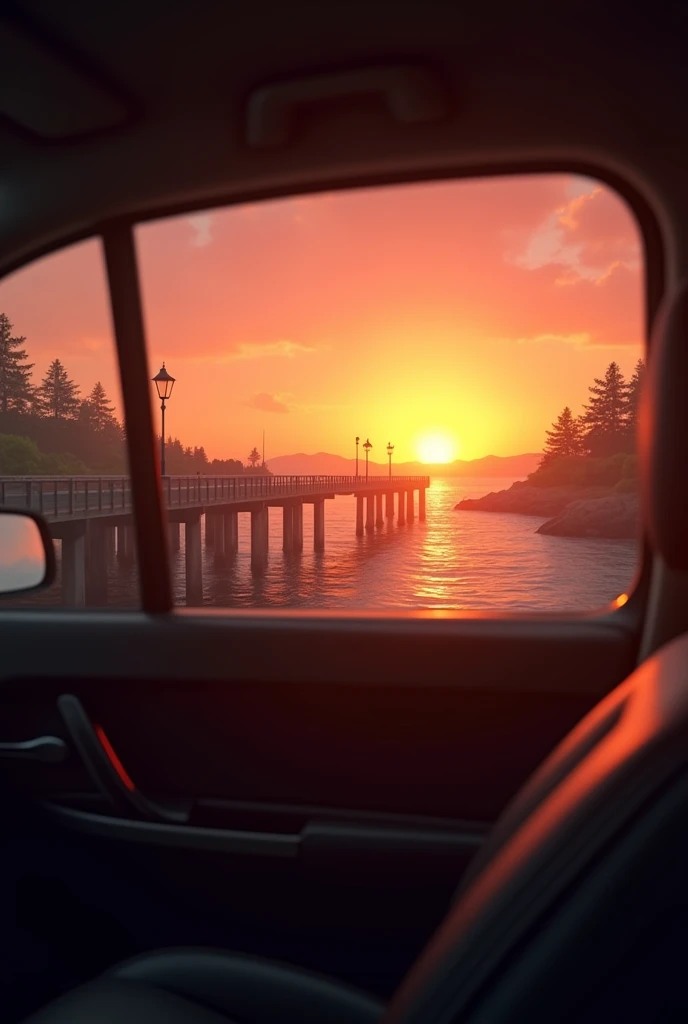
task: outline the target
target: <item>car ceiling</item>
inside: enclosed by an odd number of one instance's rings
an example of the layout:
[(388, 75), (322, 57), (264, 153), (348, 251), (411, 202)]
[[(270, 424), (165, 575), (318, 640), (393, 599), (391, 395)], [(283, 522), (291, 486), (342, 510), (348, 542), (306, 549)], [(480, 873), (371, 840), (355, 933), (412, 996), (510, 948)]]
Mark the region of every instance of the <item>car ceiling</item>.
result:
[[(613, 182), (616, 172), (650, 201), (674, 258), (673, 273), (682, 269), (686, 258), (670, 227), (688, 214), (683, 133), (686, 81), (679, 6), (652, 20), (656, 7), (633, 12), (627, 5), (578, 3), (574, 5), (423, 2), (236, 3), (193, 0), (20, 0), (0, 13), (0, 44), (9, 58), (0, 76), (2, 197), (0, 270), (72, 237), (86, 235), (111, 218), (345, 183), (512, 167), (601, 169)], [(257, 150), (246, 143), (246, 106), (256, 87), (330, 71), (383, 66), (401, 62), (430, 68), (448, 97), (449, 116), (432, 123), (408, 125), (395, 122), (381, 104), (358, 102), (323, 105), (308, 111), (287, 145)], [(80, 95), (87, 109), (76, 108), (74, 96)]]

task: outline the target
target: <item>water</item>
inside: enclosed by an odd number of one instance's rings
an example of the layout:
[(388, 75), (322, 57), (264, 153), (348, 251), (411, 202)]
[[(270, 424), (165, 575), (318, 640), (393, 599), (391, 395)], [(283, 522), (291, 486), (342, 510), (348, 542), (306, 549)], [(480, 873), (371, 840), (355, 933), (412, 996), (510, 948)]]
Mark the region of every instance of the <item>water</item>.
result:
[[(270, 508), (270, 548), (265, 572), (252, 574), (250, 562), (250, 515), (239, 514), (239, 553), (231, 564), (217, 565), (213, 551), (204, 549), (204, 605), (233, 608), (290, 608), (340, 610), (448, 609), (514, 611), (590, 611), (601, 607), (631, 587), (640, 550), (635, 542), (551, 537), (535, 533), (543, 519), (522, 515), (454, 511), (455, 504), (464, 497), (475, 497), (510, 486), (513, 480), (476, 478), (457, 480), (436, 478), (427, 492), (427, 520), (398, 527), (395, 521), (360, 538), (355, 536), (355, 500), (352, 496), (326, 501), (326, 551), (313, 552), (313, 506), (304, 505), (304, 553), (282, 553), (282, 511)], [(133, 565), (113, 560), (108, 569), (108, 603), (111, 608), (134, 607), (138, 604), (137, 572)], [(181, 528), (181, 551), (170, 554), (175, 603), (185, 604), (184, 532)], [(55, 606), (61, 603), (58, 550), (58, 582), (47, 592), (8, 603), (23, 606)]]
[[(360, 609), (589, 610), (600, 607), (630, 588), (636, 568), (639, 547), (635, 542), (549, 537), (534, 532), (544, 519), (529, 516), (454, 511), (455, 504), (464, 497), (473, 497), (510, 486), (512, 479), (434, 479), (427, 493), (427, 520), (398, 527), (396, 521), (360, 538), (355, 536), (355, 498), (342, 496), (326, 503), (326, 551), (317, 554), (312, 550), (313, 506), (304, 505), (304, 553), (282, 553), (282, 509), (270, 509), (270, 547), (266, 572), (254, 576), (250, 564), (250, 516), (239, 515), (239, 554), (230, 566), (216, 566), (212, 550), (204, 551), (204, 604), (246, 608)], [(183, 537), (181, 551), (171, 556), (175, 601), (183, 605), (185, 590)]]

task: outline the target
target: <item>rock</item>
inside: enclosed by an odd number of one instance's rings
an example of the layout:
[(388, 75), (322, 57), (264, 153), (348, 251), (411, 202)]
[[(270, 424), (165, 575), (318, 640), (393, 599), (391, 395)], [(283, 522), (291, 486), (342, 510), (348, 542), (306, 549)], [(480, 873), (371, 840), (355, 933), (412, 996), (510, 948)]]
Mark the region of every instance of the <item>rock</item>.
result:
[(559, 514), (540, 525), (536, 532), (556, 536), (620, 539), (634, 539), (638, 536), (640, 516), (638, 496), (631, 494), (619, 494), (615, 495), (571, 502)]
[(524, 482), (517, 482), (506, 490), (490, 493), (478, 499), (464, 499), (455, 506), (455, 510), (513, 513), (545, 517), (558, 516), (568, 505), (577, 500), (599, 498), (609, 493), (606, 488), (543, 487), (532, 486)]

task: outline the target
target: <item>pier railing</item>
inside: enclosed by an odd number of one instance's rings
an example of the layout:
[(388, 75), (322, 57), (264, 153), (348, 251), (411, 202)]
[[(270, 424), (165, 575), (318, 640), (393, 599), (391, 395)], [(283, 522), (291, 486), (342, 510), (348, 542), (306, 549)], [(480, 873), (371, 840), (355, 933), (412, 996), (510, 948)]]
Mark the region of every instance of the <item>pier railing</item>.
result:
[[(429, 477), (370, 475), (367, 481), (364, 476), (308, 475), (298, 476), (246, 474), (235, 476), (165, 476), (162, 482), (164, 497), (169, 508), (235, 503), (323, 494), (424, 488), (429, 486)], [(125, 476), (76, 476), (70, 477), (0, 476), (0, 506), (31, 509), (51, 518), (90, 515), (124, 514), (132, 511), (131, 479)]]

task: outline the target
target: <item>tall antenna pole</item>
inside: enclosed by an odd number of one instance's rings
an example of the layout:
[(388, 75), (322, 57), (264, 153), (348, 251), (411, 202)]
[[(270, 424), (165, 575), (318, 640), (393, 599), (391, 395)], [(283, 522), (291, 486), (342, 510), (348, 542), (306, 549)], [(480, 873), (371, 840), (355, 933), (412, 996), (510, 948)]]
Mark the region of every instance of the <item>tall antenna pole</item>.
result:
[(262, 455), (262, 464), (264, 468), (265, 466), (265, 431), (263, 428), (263, 434)]

